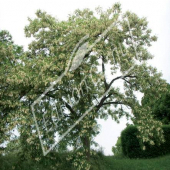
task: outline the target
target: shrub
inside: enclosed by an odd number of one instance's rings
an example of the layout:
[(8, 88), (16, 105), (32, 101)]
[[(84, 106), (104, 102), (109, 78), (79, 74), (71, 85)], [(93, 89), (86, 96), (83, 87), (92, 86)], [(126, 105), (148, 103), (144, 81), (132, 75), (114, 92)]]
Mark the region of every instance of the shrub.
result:
[(150, 158), (159, 156), (164, 155), (170, 153), (170, 125), (165, 125), (162, 127), (164, 132), (165, 142), (158, 146), (159, 145), (150, 145), (147, 143), (145, 143), (146, 149), (147, 150), (142, 150), (139, 139), (137, 137), (138, 130), (137, 127), (130, 125), (132, 126), (128, 126), (125, 130), (122, 131), (121, 135), (121, 139), (122, 151), (124, 155), (130, 158)]
[(96, 151), (96, 154), (101, 158), (105, 157), (104, 156), (104, 149), (105, 148), (101, 147)]

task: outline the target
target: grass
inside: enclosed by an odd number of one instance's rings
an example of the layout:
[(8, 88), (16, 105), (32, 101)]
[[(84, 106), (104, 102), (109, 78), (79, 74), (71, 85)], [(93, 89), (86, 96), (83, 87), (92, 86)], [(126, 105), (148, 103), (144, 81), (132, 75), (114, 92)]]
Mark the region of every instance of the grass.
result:
[[(120, 157), (108, 156), (104, 156), (101, 154), (96, 155), (98, 156), (92, 157), (92, 161), (91, 159), (92, 166), (91, 170), (170, 170), (170, 155), (168, 155), (156, 158), (148, 159), (132, 159)], [(1, 157), (0, 164), (0, 170), (11, 170), (11, 166), (15, 161), (16, 163), (16, 159), (15, 157), (11, 158), (12, 157), (6, 157), (3, 161)], [(41, 165), (35, 166), (37, 165), (27, 162), (26, 161), (22, 167), (22, 170), (45, 170), (43, 169), (48, 170), (48, 167), (47, 169)], [(62, 167), (62, 170), (69, 170), (71, 169), (71, 165), (67, 166), (67, 165)]]
[[(148, 159), (137, 159), (121, 158), (117, 158), (113, 156), (104, 156), (102, 161), (100, 161), (99, 160), (98, 165), (100, 164), (101, 168), (99, 169), (98, 167), (98, 170), (133, 170), (169, 170), (170, 168), (170, 155), (165, 156), (156, 158)], [(94, 170), (96, 170), (95, 167)]]

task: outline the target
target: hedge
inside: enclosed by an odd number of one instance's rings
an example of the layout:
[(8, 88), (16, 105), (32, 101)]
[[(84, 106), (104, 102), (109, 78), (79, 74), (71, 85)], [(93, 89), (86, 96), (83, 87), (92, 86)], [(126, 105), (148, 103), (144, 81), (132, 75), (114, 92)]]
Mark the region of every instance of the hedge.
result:
[(158, 146), (159, 145), (150, 145), (147, 143), (145, 143), (146, 149), (147, 150), (142, 150), (141, 147), (139, 139), (137, 137), (138, 130), (136, 126), (131, 125), (126, 128), (126, 129), (122, 131), (121, 135), (121, 139), (122, 151), (124, 155), (130, 158), (151, 158), (163, 155), (168, 154), (170, 153), (170, 125), (164, 125), (162, 128), (164, 132), (165, 142)]

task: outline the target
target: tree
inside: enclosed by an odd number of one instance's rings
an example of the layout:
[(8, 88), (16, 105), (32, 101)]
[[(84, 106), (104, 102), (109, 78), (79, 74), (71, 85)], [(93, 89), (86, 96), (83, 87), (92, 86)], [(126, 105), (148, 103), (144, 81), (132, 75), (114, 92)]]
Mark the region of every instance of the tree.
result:
[[(137, 124), (141, 134), (139, 136), (144, 141), (148, 141), (152, 139), (153, 130), (157, 136), (159, 136), (158, 140), (162, 141), (163, 137), (160, 127), (161, 123), (153, 119), (149, 107), (142, 107), (137, 99), (135, 92), (148, 93), (155, 98), (159, 98), (161, 92), (166, 90), (166, 84), (155, 68), (147, 65), (147, 60), (154, 58), (147, 50), (147, 47), (151, 45), (151, 42), (156, 40), (156, 36), (152, 36), (151, 31), (147, 26), (148, 23), (145, 18), (139, 18), (136, 14), (129, 12), (121, 15), (121, 9), (120, 4), (116, 4), (104, 12), (101, 8), (97, 8), (97, 14), (87, 9), (82, 10), (77, 10), (65, 21), (61, 21), (57, 20), (45, 12), (38, 10), (35, 19), (29, 19), (29, 25), (25, 27), (25, 33), (27, 37), (31, 37), (35, 38), (29, 46), (29, 49), (21, 60), (24, 64), (18, 66), (15, 72), (16, 76), (20, 75), (19, 82), (22, 91), (21, 106), (19, 110), (22, 118), (20, 127), (29, 127), (28, 134), (27, 143), (33, 143), (37, 130), (31, 116), (30, 106), (55, 80), (61, 76), (64, 71), (65, 74), (60, 82), (54, 84), (53, 88), (46, 93), (39, 103), (35, 103), (35, 112), (38, 126), (41, 133), (40, 137), (47, 148), (51, 147), (55, 140), (56, 131), (60, 137), (79, 119), (80, 119), (92, 105), (94, 107), (88, 113), (62, 140), (63, 144), (74, 146), (76, 155), (73, 156), (74, 160), (74, 164), (77, 169), (90, 169), (89, 162), (94, 137), (99, 133), (97, 126), (97, 118), (103, 118), (107, 119), (109, 115), (116, 121), (123, 116), (132, 117), (132, 120)], [(110, 66), (111, 75), (109, 79), (106, 75), (107, 67)], [(128, 108), (132, 110), (132, 114), (126, 110)], [(69, 62), (73, 54), (73, 59)], [(120, 88), (120, 82), (122, 86), (123, 89)], [(140, 61), (139, 65), (136, 61)], [(81, 50), (86, 48), (86, 51)]]
[(144, 96), (142, 100), (142, 105), (147, 105), (151, 107), (152, 109), (152, 113), (155, 119), (159, 120), (164, 124), (169, 124), (170, 122), (170, 86), (168, 83), (167, 85), (168, 91), (162, 93), (160, 98), (158, 99), (150, 98), (147, 94), (147, 92)]
[(0, 30), (0, 144), (1, 144), (6, 140), (8, 140), (10, 136), (10, 131), (17, 125), (14, 122), (14, 113), (19, 106), (18, 101), (19, 103), (20, 91), (18, 88), (18, 83), (16, 80), (14, 84), (15, 77), (16, 79), (15, 70), (16, 68), (19, 64), (19, 60), (23, 53), (22, 47), (15, 45), (13, 41), (12, 42), (12, 37), (9, 32), (4, 30)]
[(122, 150), (121, 137), (118, 137), (117, 141), (115, 145), (115, 146), (112, 147), (112, 151), (115, 157), (116, 156), (121, 156), (122, 154)]

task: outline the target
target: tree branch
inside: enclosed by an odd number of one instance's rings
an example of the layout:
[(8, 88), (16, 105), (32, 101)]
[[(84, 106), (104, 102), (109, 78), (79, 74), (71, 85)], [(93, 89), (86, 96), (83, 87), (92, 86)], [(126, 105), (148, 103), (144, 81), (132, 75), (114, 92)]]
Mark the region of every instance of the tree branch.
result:
[(113, 102), (109, 102), (103, 103), (103, 105), (116, 104), (121, 104), (125, 105), (125, 103), (117, 101)]
[(106, 81), (105, 72), (104, 57), (103, 55), (102, 58), (102, 70), (104, 77), (104, 81), (105, 89), (107, 89), (108, 85)]
[(119, 76), (111, 80), (111, 81), (108, 86), (107, 90), (110, 88), (114, 81), (118, 80), (119, 79), (123, 79), (123, 80), (128, 77), (132, 78), (136, 78), (136, 76), (127, 75), (125, 76)]

